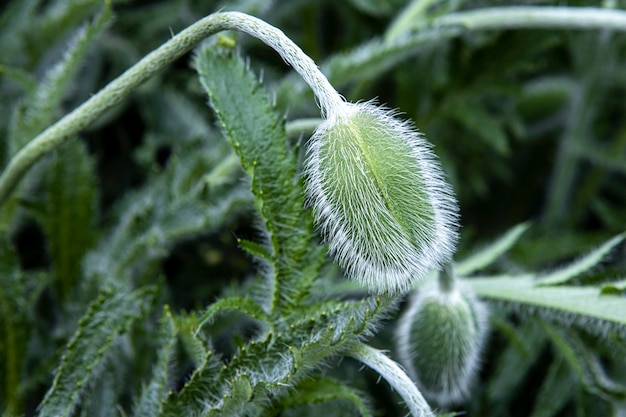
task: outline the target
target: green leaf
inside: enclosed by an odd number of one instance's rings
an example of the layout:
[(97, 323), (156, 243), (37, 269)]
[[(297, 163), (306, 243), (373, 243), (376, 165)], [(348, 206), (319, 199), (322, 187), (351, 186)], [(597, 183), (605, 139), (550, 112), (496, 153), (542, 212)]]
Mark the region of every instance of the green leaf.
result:
[(234, 310), (245, 314), (257, 320), (267, 323), (271, 323), (270, 319), (262, 307), (250, 299), (242, 297), (232, 297), (230, 298), (220, 299), (209, 306), (199, 319), (198, 328), (196, 332), (199, 332), (202, 326), (214, 320), (216, 314), (224, 312), (226, 310)]
[(83, 257), (94, 243), (96, 238), (94, 228), (96, 204), (96, 193), (95, 162), (87, 152), (85, 145), (77, 140), (73, 140), (58, 148), (54, 154), (49, 173), (45, 177), (46, 200), (43, 213), (37, 216), (47, 237), (54, 274), (53, 287), (60, 299), (67, 299), (73, 296), (75, 288), (82, 275), (81, 270)]
[(533, 406), (531, 417), (554, 417), (559, 413), (572, 398), (575, 393), (572, 389), (572, 385), (576, 383), (563, 358), (559, 357), (552, 362), (542, 383), (536, 400)]
[(47, 71), (39, 86), (27, 100), (23, 112), (16, 114), (9, 133), (9, 142), (11, 146), (11, 155), (19, 150), (59, 116), (64, 95), (78, 70), (95, 38), (103, 31), (111, 17), (110, 4), (106, 1), (104, 9), (92, 23), (84, 26), (78, 30), (63, 57), (58, 63)]
[(324, 377), (312, 377), (303, 380), (295, 386), (293, 391), (287, 396), (280, 400), (282, 408), (291, 408), (303, 405), (320, 403), (338, 400), (345, 400), (352, 404), (361, 417), (373, 417), (372, 411), (360, 392), (342, 382), (332, 378)]
[(544, 275), (540, 277), (539, 285), (553, 285), (562, 284), (579, 275), (588, 271), (597, 265), (618, 245), (626, 238), (626, 233), (621, 233), (588, 254), (564, 267)]
[(198, 319), (194, 311), (188, 314), (180, 314), (175, 317), (176, 328), (182, 347), (195, 365), (199, 367), (206, 363), (208, 355), (207, 349), (202, 341), (198, 337)]
[(515, 226), (495, 241), (482, 249), (464, 259), (456, 264), (454, 269), (456, 274), (460, 276), (465, 276), (482, 269), (490, 265), (499, 257), (512, 247), (526, 230), (530, 227), (530, 223), (522, 223)]
[(28, 93), (30, 93), (36, 89), (36, 82), (31, 75), (24, 71), (20, 69), (0, 64), (0, 75), (4, 76), (8, 79), (19, 85), (20, 87)]
[(39, 417), (56, 417), (69, 416), (79, 402), (81, 393), (98, 370), (98, 366), (102, 361), (104, 356), (113, 344), (115, 337), (127, 330), (131, 323), (142, 315), (142, 308), (147, 297), (151, 297), (152, 289), (141, 289), (131, 292), (127, 292), (119, 288), (103, 290), (98, 298), (92, 302), (87, 312), (79, 322), (78, 328), (66, 347), (52, 384), (40, 406)]
[(70, 2), (62, 0), (57, 0), (49, 2), (43, 12), (38, 18), (37, 25), (41, 38), (54, 41), (64, 34), (68, 28), (74, 27), (93, 13), (99, 7), (103, 7), (106, 14), (111, 17), (111, 7), (114, 0), (74, 0)]
[(475, 91), (470, 90), (467, 94), (457, 94), (453, 95), (442, 104), (441, 111), (468, 130), (474, 134), (497, 152), (502, 157), (508, 156), (510, 152), (509, 141), (503, 127), (501, 122), (495, 118), (493, 114), (488, 111), (477, 95)]
[(402, 0), (389, 0), (385, 1), (375, 0), (349, 0), (349, 2), (353, 7), (362, 12), (370, 15), (374, 17), (378, 17), (380, 18), (392, 15), (402, 4)]
[(24, 43), (24, 38), (21, 36), (14, 36), (30, 25), (32, 25), (38, 7), (41, 0), (24, 0), (22, 1), (14, 1), (10, 2), (4, 7), (0, 16), (0, 50), (4, 51), (0, 61), (4, 64), (16, 65), (16, 62), (11, 62), (23, 55)]
[(27, 291), (23, 274), (19, 268), (17, 257), (12, 247), (4, 236), (0, 241), (0, 377), (0, 393), (3, 400), (1, 404), (4, 410), (0, 409), (2, 413), (18, 415), (22, 413), (22, 408), (20, 391), (24, 380), (24, 367), (26, 360), (25, 354), (27, 347), (29, 332), (33, 325), (30, 320), (29, 307), (26, 299)]
[(239, 238), (237, 241), (238, 245), (249, 254), (263, 260), (270, 261), (272, 260), (272, 255), (268, 252), (267, 248), (260, 244), (244, 239)]
[(609, 377), (601, 362), (601, 360), (580, 338), (577, 334), (570, 329), (554, 327), (545, 322), (540, 325), (550, 338), (557, 351), (569, 366), (571, 370), (578, 378), (588, 392), (593, 393), (602, 397), (608, 396), (622, 400), (626, 399), (626, 386), (618, 383)]
[(517, 394), (519, 394), (527, 377), (527, 373), (538, 359), (546, 344), (546, 336), (537, 325), (536, 320), (526, 320), (516, 330), (516, 338), (513, 343), (509, 343), (496, 359), (494, 373), (487, 383), (486, 395), (490, 407), (495, 409), (493, 415), (505, 415), (505, 410), (498, 412), (500, 408), (506, 407)]
[(127, 384), (128, 379), (131, 374), (125, 353), (125, 347), (123, 343), (116, 343), (111, 348), (102, 361), (98, 366), (98, 371), (91, 379), (81, 394), (80, 408), (80, 413), (76, 412), (72, 414), (77, 417), (121, 417), (119, 413), (119, 408), (128, 387)]
[(582, 322), (589, 321), (590, 327), (599, 323), (591, 323), (588, 319), (596, 319), (611, 327), (622, 330), (626, 325), (626, 303), (623, 297), (608, 295), (600, 295), (600, 290), (596, 287), (561, 286), (557, 287), (538, 285), (532, 274), (514, 277), (508, 276), (485, 278), (473, 278), (465, 281), (481, 296), (490, 299), (520, 304), (531, 307), (538, 307), (547, 309), (553, 312), (556, 319), (558, 313), (564, 313), (570, 317), (579, 316)]
[[(177, 242), (183, 239), (207, 233), (224, 224), (230, 217), (250, 210), (251, 195), (237, 180), (237, 167), (228, 162), (229, 151), (226, 144), (212, 146), (204, 141), (195, 141), (191, 146), (183, 147), (171, 156), (172, 160), (161, 173), (153, 176), (150, 183), (127, 194), (114, 210), (117, 222), (87, 255), (84, 264), (84, 274), (92, 286), (100, 286), (100, 279), (114, 280), (139, 279), (169, 253), (169, 249)], [(219, 163), (226, 161), (226, 166)]]
[(143, 387), (138, 403), (134, 410), (134, 416), (139, 417), (151, 417), (158, 416), (162, 412), (163, 404), (166, 398), (169, 380), (169, 376), (170, 358), (176, 342), (176, 327), (169, 308), (166, 305), (161, 323), (160, 338), (162, 344), (159, 351), (156, 363), (152, 368), (152, 376), (148, 384)]
[(224, 366), (215, 355), (212, 351), (208, 351), (205, 356), (204, 360), (200, 363), (181, 390), (177, 393), (171, 392), (163, 408), (162, 416), (199, 415), (206, 416), (216, 404), (222, 401), (224, 397), (223, 391), (225, 386), (224, 379), (220, 374), (223, 370)]
[(434, 0), (415, 0), (407, 2), (404, 8), (396, 15), (393, 21), (386, 30), (385, 36), (385, 40), (389, 42), (400, 37), (405, 36), (417, 27), (422, 25), (427, 22), (428, 7), (433, 6)]
[[(369, 334), (380, 319), (382, 313), (391, 301), (371, 297), (361, 301), (351, 302), (328, 301), (301, 307), (291, 312), (289, 317), (275, 321), (275, 329), (266, 333), (262, 339), (256, 339), (241, 347), (226, 365), (208, 360), (197, 369), (182, 390), (168, 399), (165, 415), (191, 415), (222, 416), (225, 409), (237, 411), (237, 415), (265, 415), (262, 410), (270, 406), (269, 398), (279, 398), (292, 390), (293, 386), (319, 366), (325, 359), (340, 352), (356, 340)], [(200, 392), (203, 400), (197, 400)], [(252, 391), (249, 395), (248, 382)]]
[[(263, 88), (247, 68), (242, 60), (230, 50), (206, 47), (198, 53), (195, 63), (202, 84), (209, 95), (209, 99), (227, 138), (240, 158), (242, 166), (250, 178), (256, 206), (265, 221), (265, 226), (269, 234), (274, 262), (275, 288), (272, 297), (272, 307), (295, 304), (310, 286), (312, 276), (303, 279), (298, 272), (312, 261), (306, 258), (311, 240), (313, 225), (311, 216), (303, 207), (303, 186), (296, 173), (297, 161), (295, 153), (288, 148), (284, 124), (272, 107)], [(321, 260), (315, 263), (321, 266)]]

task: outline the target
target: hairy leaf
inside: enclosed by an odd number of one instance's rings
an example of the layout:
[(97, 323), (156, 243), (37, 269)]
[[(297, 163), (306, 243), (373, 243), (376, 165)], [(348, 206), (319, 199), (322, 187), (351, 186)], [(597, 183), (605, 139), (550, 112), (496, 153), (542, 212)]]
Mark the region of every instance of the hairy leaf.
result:
[(212, 321), (216, 315), (225, 311), (226, 310), (232, 310), (241, 312), (255, 319), (263, 322), (270, 323), (269, 317), (260, 305), (259, 305), (249, 298), (239, 297), (233, 297), (221, 299), (210, 305), (200, 318), (197, 331), (199, 331), (203, 325)]
[(111, 17), (109, 7), (105, 6), (104, 10), (96, 19), (93, 24), (84, 26), (75, 34), (72, 42), (60, 62), (48, 70), (36, 91), (28, 98), (23, 112), (17, 113), (12, 125), (9, 135), (9, 142), (12, 148), (11, 154), (15, 153), (39, 133), (59, 115), (61, 102), (67, 89), (81, 65), (91, 45), (95, 39), (103, 30)]
[[(608, 295), (601, 295), (601, 289), (596, 287), (559, 286), (555, 287), (538, 285), (532, 274), (514, 277), (506, 276), (486, 278), (474, 278), (466, 280), (477, 294), (485, 298), (507, 302), (525, 306), (532, 312), (534, 308), (547, 309), (546, 314), (547, 318), (552, 314), (555, 319), (578, 316), (581, 323), (587, 322), (591, 327), (599, 324), (588, 319), (596, 319), (609, 328), (625, 331), (626, 325), (626, 304), (622, 296)], [(560, 317), (558, 313), (563, 313), (566, 317)]]
[[(183, 409), (187, 415), (220, 416), (228, 410), (236, 410), (239, 414), (250, 416), (263, 415), (262, 411), (269, 406), (268, 399), (278, 397), (290, 391), (291, 387), (316, 368), (327, 358), (339, 352), (358, 338), (368, 335), (381, 318), (381, 314), (388, 302), (373, 298), (355, 302), (344, 302), (330, 301), (310, 307), (313, 316), (309, 316), (305, 311), (293, 311), (288, 319), (276, 322), (282, 325), (269, 332), (261, 339), (252, 341), (240, 348), (227, 365), (217, 368), (215, 363), (207, 361), (197, 369), (180, 393), (169, 397), (165, 415), (178, 415)], [(203, 402), (194, 401), (199, 393), (203, 393)]]
[[(288, 148), (284, 124), (273, 109), (261, 85), (247, 69), (243, 61), (229, 50), (207, 47), (198, 53), (195, 63), (201, 82), (208, 94), (212, 106), (229, 141), (241, 159), (241, 163), (251, 180), (251, 187), (255, 197), (256, 206), (263, 218), (269, 235), (274, 262), (275, 292), (272, 296), (272, 307), (291, 304), (296, 301), (292, 297), (303, 293), (310, 284), (311, 276), (300, 278), (298, 271), (314, 263), (319, 265), (322, 261), (312, 259), (307, 255), (313, 227), (311, 216), (303, 207), (303, 187), (296, 174), (297, 159), (293, 151)], [(293, 293), (288, 289), (300, 286), (303, 290)]]
[(241, 184), (236, 184), (236, 168), (229, 163), (224, 167), (218, 160), (227, 157), (226, 149), (218, 145), (202, 147), (197, 141), (192, 146), (184, 147), (172, 156), (177, 163), (168, 164), (164, 171), (153, 177), (151, 183), (130, 193), (116, 206), (118, 221), (87, 256), (85, 266), (85, 277), (96, 282), (98, 278), (120, 280), (124, 278), (139, 279), (154, 265), (168, 254), (168, 250), (178, 241), (210, 231), (218, 227), (228, 218), (249, 209), (251, 197)]
[(59, 148), (53, 157), (49, 173), (45, 179), (47, 197), (43, 212), (38, 217), (48, 240), (50, 255), (54, 270), (54, 278), (53, 287), (60, 298), (64, 299), (73, 296), (76, 284), (81, 278), (82, 259), (95, 241), (94, 225), (95, 221), (96, 194), (95, 164), (82, 142), (75, 140), (65, 144)]
[(167, 393), (167, 391), (170, 381), (169, 377), (170, 357), (176, 342), (176, 329), (174, 321), (168, 307), (166, 307), (161, 322), (160, 338), (162, 344), (159, 351), (156, 364), (152, 368), (152, 376), (148, 384), (143, 387), (137, 406), (135, 407), (134, 416), (139, 417), (152, 417), (160, 415)]
[(621, 233), (588, 254), (573, 262), (565, 267), (556, 270), (540, 277), (540, 285), (553, 285), (566, 283), (571, 279), (578, 275), (588, 271), (592, 268), (597, 265), (618, 245), (626, 238), (626, 233)]
[(361, 417), (372, 417), (373, 415), (369, 405), (360, 392), (340, 381), (326, 377), (312, 377), (303, 380), (296, 386), (293, 392), (280, 401), (283, 408), (293, 408), (299, 406), (339, 400), (345, 400), (352, 404), (355, 409), (360, 413)]
[(133, 292), (127, 292), (120, 288), (103, 290), (98, 298), (90, 305), (89, 309), (79, 322), (78, 328), (66, 347), (60, 364), (56, 371), (55, 378), (42, 403), (39, 413), (40, 417), (54, 417), (69, 416), (80, 401), (80, 395), (86, 385), (98, 370), (104, 355), (113, 344), (115, 336), (124, 332), (134, 320), (142, 315), (142, 306), (152, 290), (141, 289)]
[(0, 242), (0, 363), (0, 391), (2, 400), (0, 412), (17, 415), (21, 413), (21, 401), (20, 389), (22, 385), (24, 376), (25, 354), (27, 346), (29, 331), (33, 325), (30, 321), (29, 306), (27, 299), (27, 289), (24, 276), (18, 265), (18, 261), (14, 250), (4, 237)]

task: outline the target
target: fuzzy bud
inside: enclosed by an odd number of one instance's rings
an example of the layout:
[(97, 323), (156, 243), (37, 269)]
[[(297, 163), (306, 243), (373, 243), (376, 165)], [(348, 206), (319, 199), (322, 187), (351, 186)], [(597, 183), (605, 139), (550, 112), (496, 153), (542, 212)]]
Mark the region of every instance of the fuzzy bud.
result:
[(399, 359), (425, 396), (443, 405), (455, 404), (465, 399), (469, 393), (472, 381), (478, 369), (479, 361), (487, 331), (487, 310), (483, 303), (479, 301), (467, 287), (458, 288), (459, 284), (447, 290), (440, 285), (430, 282), (411, 297), (408, 310), (400, 319), (396, 332), (396, 339)]
[(398, 119), (392, 111), (368, 102), (364, 103), (343, 103), (339, 109), (329, 113), (312, 137), (306, 166), (307, 176), (307, 190), (317, 223), (330, 246), (330, 252), (350, 277), (374, 292), (391, 294), (406, 291), (432, 268), (438, 268), (452, 256), (457, 238), (457, 205), (428, 144), (409, 122)]

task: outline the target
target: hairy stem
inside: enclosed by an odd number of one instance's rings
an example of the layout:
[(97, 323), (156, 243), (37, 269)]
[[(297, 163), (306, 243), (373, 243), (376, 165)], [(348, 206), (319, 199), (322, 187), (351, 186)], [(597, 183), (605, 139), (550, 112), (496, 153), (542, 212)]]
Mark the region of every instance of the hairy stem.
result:
[(465, 30), (514, 29), (518, 28), (581, 29), (609, 29), (621, 31), (626, 31), (626, 11), (596, 8), (548, 7), (521, 6), (523, 7), (499, 7), (480, 9), (447, 14), (433, 20), (433, 26), (461, 25)]
[(73, 111), (45, 130), (26, 145), (13, 157), (0, 177), (0, 205), (4, 203), (13, 189), (32, 165), (44, 155), (71, 138), (98, 119), (104, 112), (124, 99), (134, 89), (175, 60), (180, 57), (205, 38), (223, 30), (235, 30), (244, 32), (259, 39), (277, 51), (283, 59), (297, 71), (312, 89), (318, 100), (323, 115), (331, 113), (344, 103), (342, 97), (337, 93), (312, 60), (280, 30), (254, 17), (238, 12), (225, 12), (209, 15), (190, 26), (149, 54)]
[(360, 361), (377, 372), (395, 389), (405, 402), (411, 413), (415, 417), (434, 417), (432, 410), (414, 383), (405, 373), (396, 362), (392, 360), (381, 351), (371, 347), (363, 343), (358, 343), (351, 348), (346, 354)]

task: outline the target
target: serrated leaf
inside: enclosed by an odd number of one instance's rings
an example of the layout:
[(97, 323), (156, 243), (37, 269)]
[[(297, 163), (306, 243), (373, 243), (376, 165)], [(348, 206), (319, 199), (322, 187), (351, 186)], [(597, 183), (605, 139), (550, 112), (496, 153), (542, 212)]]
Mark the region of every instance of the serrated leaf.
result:
[[(275, 268), (275, 290), (272, 296), (272, 307), (294, 304), (298, 299), (291, 298), (305, 292), (310, 284), (310, 280), (298, 280), (297, 272), (305, 265), (302, 261), (308, 252), (313, 226), (311, 215), (303, 207), (303, 185), (296, 175), (297, 160), (295, 154), (288, 148), (284, 125), (270, 104), (265, 91), (240, 58), (233, 53), (231, 49), (223, 50), (216, 48), (206, 47), (197, 55), (195, 63), (202, 84), (209, 96), (210, 103), (214, 110), (227, 137), (241, 161), (242, 166), (251, 179), (251, 187), (255, 197), (256, 206), (265, 221), (265, 226), (269, 234)], [(303, 288), (294, 294), (292, 288)]]
[(230, 386), (229, 393), (224, 396), (220, 409), (220, 415), (231, 416), (247, 415), (254, 414), (250, 412), (251, 408), (250, 404), (253, 394), (253, 389), (250, 380), (246, 374), (242, 373), (235, 376), (230, 382)]
[(34, 78), (29, 74), (21, 69), (8, 66), (0, 64), (0, 74), (10, 80), (19, 85), (22, 89), (28, 93), (30, 93), (35, 90), (36, 86), (36, 82)]
[(229, 310), (237, 311), (245, 314), (255, 319), (270, 324), (270, 318), (260, 305), (248, 298), (240, 297), (231, 297), (229, 298), (221, 299), (211, 304), (201, 316), (198, 323), (198, 327), (195, 333), (199, 332), (203, 325), (211, 322), (217, 314)]
[(126, 383), (129, 376), (129, 370), (125, 363), (124, 346), (120, 343), (116, 343), (111, 347), (110, 351), (106, 354), (102, 363), (98, 365), (99, 369), (87, 385), (81, 396), (80, 409), (80, 413), (72, 413), (77, 417), (120, 417), (119, 410), (120, 403), (127, 388)]
[(104, 5), (105, 12), (110, 14), (112, 0), (75, 0), (70, 2), (62, 0), (59, 0), (47, 3), (46, 8), (38, 19), (37, 24), (41, 37), (53, 41), (65, 33), (65, 29), (74, 27), (89, 16), (98, 7)]
[(515, 226), (495, 241), (475, 253), (470, 255), (455, 265), (454, 270), (457, 275), (461, 276), (465, 276), (484, 268), (490, 265), (499, 257), (512, 247), (526, 230), (530, 227), (530, 223), (522, 223)]
[(115, 209), (118, 221), (87, 255), (84, 264), (84, 274), (87, 279), (97, 281), (91, 285), (100, 285), (97, 278), (121, 280), (128, 279), (138, 279), (155, 264), (166, 256), (173, 245), (180, 240), (208, 232), (222, 225), (228, 217), (249, 210), (252, 196), (236, 179), (237, 168), (228, 163), (226, 167), (218, 162), (226, 157), (228, 149), (224, 146), (209, 146), (198, 141), (194, 147), (184, 147), (172, 157), (177, 160), (167, 165), (164, 171), (152, 177), (151, 182), (143, 187), (128, 193)]
[[(329, 356), (340, 353), (344, 348), (359, 338), (367, 335), (380, 319), (383, 311), (390, 301), (373, 298), (355, 302), (326, 301), (309, 308), (304, 306), (302, 311), (292, 313), (291, 317), (275, 322), (276, 329), (266, 333), (263, 339), (254, 340), (241, 347), (225, 366), (208, 363), (199, 367), (180, 393), (170, 396), (166, 408), (166, 415), (179, 415), (183, 411), (188, 415), (222, 416), (223, 407), (234, 407), (230, 400), (243, 397), (239, 394), (247, 392), (245, 381), (240, 381), (243, 386), (231, 383), (244, 374), (252, 389), (249, 403), (241, 402), (237, 407), (240, 415), (263, 415), (262, 410), (270, 405), (269, 398), (278, 398), (292, 390), (293, 385), (319, 366)], [(202, 393), (202, 401), (198, 401), (198, 393)], [(241, 390), (235, 394), (234, 389)]]
[(156, 363), (152, 366), (152, 375), (148, 385), (143, 387), (137, 406), (134, 409), (134, 416), (139, 417), (153, 417), (158, 416), (162, 412), (163, 404), (166, 398), (169, 380), (169, 373), (170, 357), (176, 342), (176, 327), (169, 308), (166, 306), (161, 322), (160, 337), (162, 344), (159, 351)]
[(182, 389), (177, 393), (170, 393), (167, 400), (164, 405), (162, 416), (198, 415), (206, 416), (211, 409), (217, 403), (223, 400), (224, 380), (220, 374), (224, 369), (224, 364), (217, 359), (212, 351), (208, 351), (203, 361), (199, 363), (197, 367)]
[(560, 268), (552, 272), (541, 276), (540, 278), (539, 285), (554, 285), (566, 283), (571, 279), (579, 275), (588, 271), (597, 265), (618, 245), (626, 238), (626, 233), (621, 233), (588, 254), (562, 268)]
[(178, 334), (183, 348), (192, 361), (197, 367), (201, 367), (206, 362), (208, 353), (205, 344), (197, 337), (198, 321), (195, 311), (188, 314), (180, 314), (175, 317), (176, 330)]
[(66, 347), (52, 385), (46, 394), (39, 411), (39, 417), (56, 417), (69, 416), (80, 401), (80, 394), (97, 371), (99, 363), (103, 360), (103, 356), (113, 344), (115, 336), (125, 331), (133, 321), (142, 315), (142, 307), (151, 290), (147, 289), (141, 289), (131, 292), (127, 292), (122, 288), (103, 290), (98, 298), (92, 302), (87, 312), (79, 322), (78, 328)]
[(267, 248), (260, 244), (244, 239), (238, 238), (237, 241), (238, 245), (245, 251), (252, 256), (268, 261), (272, 261), (272, 255), (268, 252)]
[(107, 1), (103, 10), (92, 24), (85, 25), (77, 31), (63, 57), (56, 65), (49, 69), (38, 87), (28, 99), (23, 112), (16, 114), (9, 132), (8, 140), (11, 147), (11, 154), (15, 153), (31, 140), (55, 119), (59, 115), (61, 102), (67, 89), (83, 61), (90, 46), (94, 40), (105, 28), (111, 17), (109, 4)]
[(359, 413), (361, 417), (369, 417), (373, 416), (372, 411), (360, 392), (342, 382), (332, 378), (324, 377), (313, 377), (304, 380), (294, 387), (294, 390), (287, 396), (280, 400), (282, 408), (290, 408), (303, 405), (320, 403), (338, 400), (345, 400), (352, 404)]
[(96, 202), (96, 193), (95, 162), (88, 153), (84, 144), (77, 140), (72, 140), (57, 149), (51, 162), (50, 171), (45, 178), (46, 199), (44, 212), (38, 217), (47, 239), (54, 273), (53, 288), (62, 300), (73, 296), (76, 284), (81, 278), (81, 267), (83, 257), (93, 244), (96, 238), (94, 229)]

